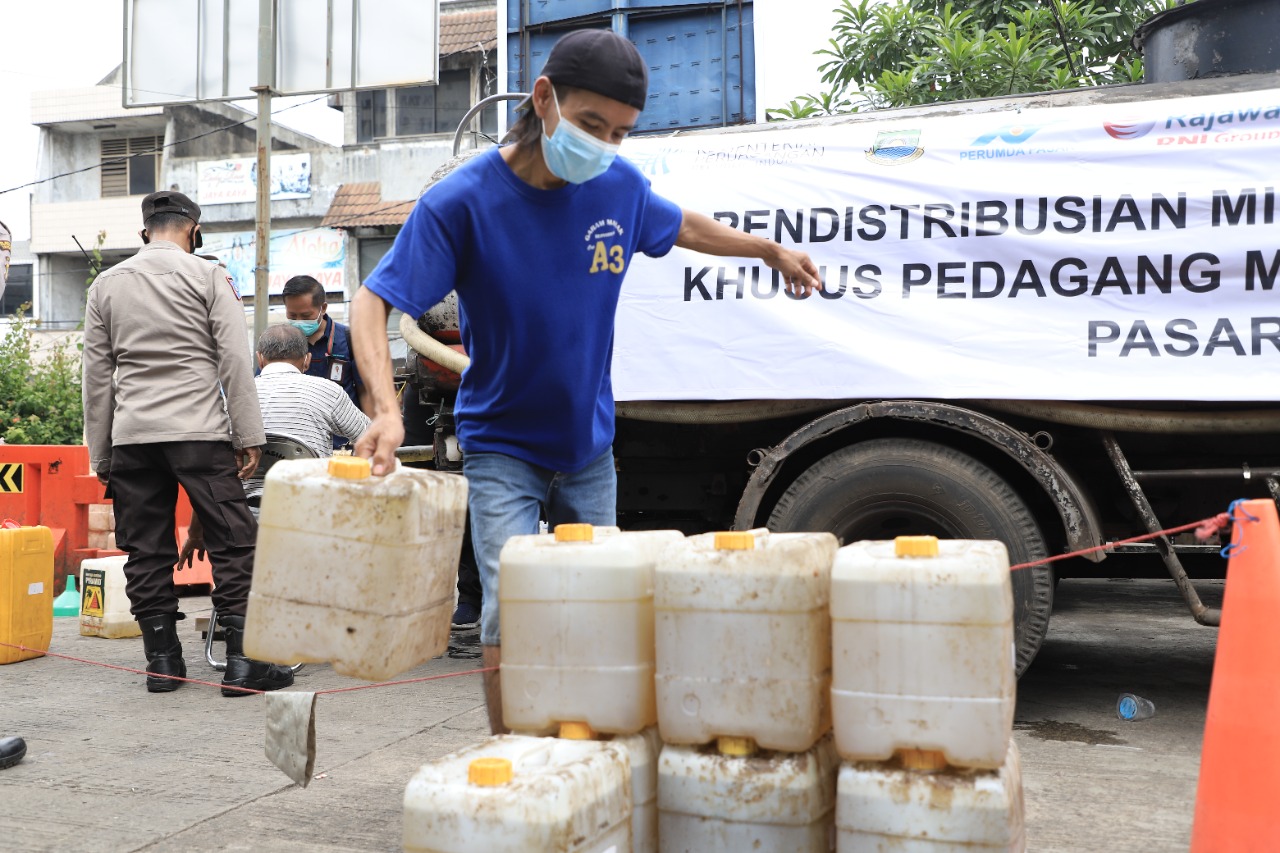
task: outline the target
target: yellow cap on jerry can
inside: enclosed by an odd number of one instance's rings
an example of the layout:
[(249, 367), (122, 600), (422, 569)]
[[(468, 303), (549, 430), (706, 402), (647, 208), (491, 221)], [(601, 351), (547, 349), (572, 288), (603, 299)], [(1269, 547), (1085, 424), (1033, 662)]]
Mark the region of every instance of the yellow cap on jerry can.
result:
[(591, 740), (595, 738), (595, 732), (589, 724), (584, 722), (561, 722), (558, 735), (560, 739), (579, 740)]
[(714, 549), (719, 550), (753, 550), (756, 546), (755, 536), (749, 531), (721, 531), (714, 534)]
[(579, 523), (568, 523), (556, 525), (554, 532), (556, 542), (592, 542), (594, 538), (594, 529), (591, 524)]
[(897, 754), (904, 768), (918, 771), (931, 772), (943, 769), (948, 765), (943, 751), (934, 750), (902, 749)]
[(342, 479), (354, 480), (369, 478), (371, 474), (370, 461), (364, 457), (354, 456), (330, 457), (328, 464), (328, 472), (330, 476)]
[(939, 555), (939, 546), (937, 536), (898, 536), (895, 540), (895, 557), (935, 557)]
[(722, 736), (717, 739), (717, 750), (721, 755), (729, 757), (745, 757), (755, 754), (758, 748), (754, 739), (747, 737), (734, 737)]
[(503, 758), (492, 757), (475, 759), (468, 766), (468, 783), (478, 786), (487, 787), (501, 786), (510, 783), (513, 778), (513, 766), (510, 760)]

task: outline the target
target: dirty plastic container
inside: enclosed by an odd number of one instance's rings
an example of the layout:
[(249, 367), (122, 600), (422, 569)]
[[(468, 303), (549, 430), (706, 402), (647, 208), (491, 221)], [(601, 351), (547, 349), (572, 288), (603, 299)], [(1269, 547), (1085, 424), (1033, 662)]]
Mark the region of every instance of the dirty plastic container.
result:
[(598, 737), (584, 724), (569, 723), (561, 726), (559, 737), (569, 739), (599, 739), (622, 747), (627, 753), (631, 768), (631, 782), (633, 802), (632, 817), (632, 848), (635, 853), (658, 853), (657, 767), (662, 745), (656, 726), (652, 726), (634, 735), (604, 735)]
[(697, 535), (664, 553), (655, 573), (658, 720), (664, 743), (687, 745), (705, 744), (720, 736), (750, 737), (764, 748), (803, 753), (830, 729), (829, 691), (831, 672), (830, 620), (828, 613), (829, 577), (838, 542), (830, 533), (775, 533), (756, 531)]
[(632, 772), (631, 782), (633, 802), (632, 817), (632, 848), (635, 853), (658, 853), (659, 846), (658, 806), (657, 801), (658, 763), (662, 746), (657, 727), (652, 726), (637, 734), (614, 736), (610, 742), (620, 746), (627, 752)]
[(0, 645), (0, 664), (8, 664), (41, 656), (49, 647), (53, 632), (54, 564), (52, 532), (46, 526), (0, 528), (0, 642), (30, 647), (26, 651)]
[(128, 638), (142, 635), (140, 627), (130, 611), (130, 602), (127, 596), (124, 568), (128, 556), (118, 556), (82, 560), (80, 575), (81, 600), (80, 613), (80, 634), (84, 636), (94, 636), (106, 638)]
[(665, 746), (660, 757), (658, 790), (660, 850), (664, 853), (736, 853), (755, 850), (771, 853), (826, 853), (834, 848), (834, 817), (837, 762), (831, 738), (826, 736), (811, 750), (801, 753), (764, 752), (745, 755), (731, 754), (750, 750), (747, 741), (729, 738), (724, 750), (717, 746), (695, 747)]
[(271, 467), (264, 481), (254, 573), (248, 604), (244, 648), (249, 657), (278, 663), (331, 662), (337, 673), (372, 680), (387, 679), (446, 652), (466, 510), (466, 480), (461, 476), (397, 466), (387, 477), (372, 477), (368, 460), (358, 457), (281, 461)]
[(1019, 756), (1016, 746), (1010, 741), (1006, 758), (998, 771), (946, 768), (934, 773), (907, 769), (899, 762), (842, 764), (838, 777), (836, 816), (838, 853), (864, 853), (868, 851), (909, 851), (913, 853), (979, 853), (983, 851), (1018, 853), (1026, 849), (1023, 798)]
[(678, 531), (623, 532), (582, 524), (558, 525), (554, 534), (511, 537), (500, 555), (500, 592), (503, 650), (501, 673), (504, 723), (515, 732), (552, 735), (562, 722), (584, 722), (597, 732), (632, 734), (657, 723), (654, 688), (653, 563), (665, 548), (684, 539)]
[(559, 853), (628, 853), (632, 850), (630, 829), (632, 813), (631, 772), (626, 750), (613, 743), (511, 735), (495, 737), (422, 766), (409, 782), (404, 795), (403, 850), (424, 853), (526, 853), (555, 850)]
[(831, 609), (833, 645), (832, 708), (837, 751), (845, 761), (886, 761), (899, 749), (942, 750), (952, 766), (996, 768), (1003, 764), (1011, 735), (1015, 700), (1012, 599), (1007, 553), (1003, 543), (992, 541), (937, 540), (933, 537), (899, 537), (896, 541), (857, 542), (840, 549), (832, 574)]

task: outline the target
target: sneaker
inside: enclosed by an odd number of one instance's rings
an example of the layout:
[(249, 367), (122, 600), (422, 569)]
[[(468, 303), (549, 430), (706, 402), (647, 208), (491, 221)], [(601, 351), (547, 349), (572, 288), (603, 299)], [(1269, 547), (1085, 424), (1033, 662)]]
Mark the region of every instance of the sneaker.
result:
[(469, 602), (460, 602), (457, 606), (452, 617), (452, 628), (459, 629), (475, 628), (479, 624), (481, 610), (479, 606)]

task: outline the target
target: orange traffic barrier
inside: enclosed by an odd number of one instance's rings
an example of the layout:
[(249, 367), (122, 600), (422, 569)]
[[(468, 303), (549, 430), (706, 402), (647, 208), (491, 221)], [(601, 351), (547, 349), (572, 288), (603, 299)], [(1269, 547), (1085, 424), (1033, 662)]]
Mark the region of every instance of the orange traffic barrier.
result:
[(1280, 850), (1280, 818), (1276, 817), (1280, 796), (1280, 729), (1274, 719), (1280, 703), (1280, 568), (1280, 526), (1275, 501), (1253, 500), (1233, 504), (1234, 529), (1204, 735), (1191, 849), (1195, 853), (1226, 853)]
[[(90, 471), (88, 449), (83, 445), (0, 445), (0, 520), (11, 519), (24, 526), (40, 525), (50, 528), (54, 542), (55, 589), (62, 590), (67, 574), (77, 574), (83, 559), (123, 554), (121, 550), (90, 547), (89, 505), (111, 504), (96, 476)], [(212, 573), (208, 560), (198, 560), (194, 567), (173, 573), (176, 585), (212, 585)], [(176, 512), (176, 535), (179, 546), (185, 540), (192, 513), (190, 501), (180, 488)]]

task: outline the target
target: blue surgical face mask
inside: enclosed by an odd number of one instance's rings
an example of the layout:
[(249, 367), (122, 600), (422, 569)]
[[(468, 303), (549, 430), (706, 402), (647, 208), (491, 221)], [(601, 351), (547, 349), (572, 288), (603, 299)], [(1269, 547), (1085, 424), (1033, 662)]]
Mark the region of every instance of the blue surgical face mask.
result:
[(544, 131), (541, 137), (541, 146), (545, 161), (549, 169), (556, 177), (574, 184), (584, 183), (605, 173), (617, 155), (620, 146), (603, 142), (565, 119), (562, 113), (553, 87), (553, 98), (559, 119), (556, 129), (549, 138)]
[(309, 337), (319, 329), (323, 318), (323, 314), (321, 317), (311, 321), (295, 320), (290, 320), (289, 323), (302, 332), (305, 336)]

